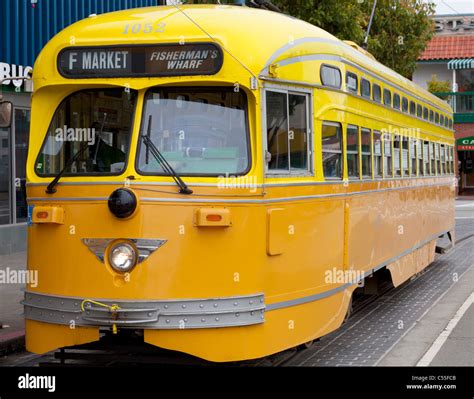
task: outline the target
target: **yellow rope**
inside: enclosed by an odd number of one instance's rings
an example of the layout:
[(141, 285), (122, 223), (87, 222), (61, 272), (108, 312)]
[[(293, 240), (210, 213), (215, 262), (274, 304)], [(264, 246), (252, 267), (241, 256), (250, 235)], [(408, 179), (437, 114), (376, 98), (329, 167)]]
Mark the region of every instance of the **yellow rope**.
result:
[[(115, 313), (122, 308), (120, 308), (117, 304), (109, 305), (96, 301), (88, 299), (86, 299), (82, 301), (81, 306), (81, 310), (84, 312), (86, 310), (84, 306), (87, 303), (89, 303), (97, 305), (109, 309), (111, 313)], [(116, 324), (113, 324), (112, 327), (113, 334), (117, 334), (117, 328)]]

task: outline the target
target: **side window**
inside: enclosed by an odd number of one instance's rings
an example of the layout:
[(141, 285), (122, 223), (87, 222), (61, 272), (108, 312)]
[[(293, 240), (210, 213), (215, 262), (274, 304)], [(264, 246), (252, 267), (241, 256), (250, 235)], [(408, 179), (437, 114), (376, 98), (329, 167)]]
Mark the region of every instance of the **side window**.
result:
[(436, 173), (435, 152), (435, 148), (434, 143), (430, 142), (430, 162), (431, 166), (430, 169), (430, 173), (431, 175), (435, 175)]
[(444, 126), (444, 115), (440, 115), (440, 125), (443, 126)]
[(422, 106), (419, 104), (417, 104), (417, 117), (422, 118)]
[(408, 99), (404, 97), (403, 96), (402, 103), (402, 111), (404, 112), (408, 112)]
[(282, 170), (289, 171), (289, 161), (288, 157), (289, 153), (288, 130), (288, 111), (287, 94), (285, 93), (266, 91), (266, 98), (267, 138), (267, 152), (268, 170)]
[(410, 102), (410, 113), (411, 115), (415, 115), (416, 113), (416, 106), (415, 102), (411, 101)]
[(340, 70), (336, 67), (326, 65), (322, 65), (320, 73), (322, 85), (331, 87), (336, 88), (341, 88), (341, 80), (342, 82), (341, 74)]
[(439, 124), (439, 114), (437, 111), (435, 114), (435, 124)]
[(394, 159), (394, 173), (396, 177), (398, 176), (402, 176), (401, 171), (401, 166), (400, 162), (401, 154), (401, 141), (400, 143), (401, 138), (399, 135), (395, 135), (394, 138), (394, 155), (393, 153)]
[(417, 163), (416, 144), (416, 140), (412, 138), (408, 138), (409, 143), (410, 167), (410, 176), (416, 176), (417, 174)]
[(446, 169), (445, 173), (449, 175), (450, 174), (452, 173), (451, 168), (451, 156), (450, 158), (451, 152), (451, 147), (448, 145), (446, 145), (445, 147), (446, 155), (445, 153), (446, 161)]
[(359, 169), (359, 137), (358, 126), (347, 126), (347, 156), (348, 176), (351, 178), (360, 178)]
[(382, 170), (383, 166), (382, 159), (382, 142), (381, 133), (378, 131), (374, 131), (373, 136), (373, 142), (374, 164), (374, 173), (375, 177), (382, 177)]
[(361, 145), (362, 175), (364, 179), (372, 179), (372, 149), (371, 130), (362, 128), (361, 133)]
[(384, 105), (389, 106), (391, 106), (392, 98), (391, 93), (389, 89), (384, 89), (383, 93)]
[(424, 120), (428, 120), (428, 109), (427, 107), (423, 107), (423, 118)]
[(440, 162), (441, 166), (440, 170), (442, 175), (446, 174), (447, 170), (446, 169), (446, 149), (444, 144), (440, 145)]
[(343, 169), (342, 162), (342, 129), (341, 124), (332, 122), (323, 122), (322, 129), (322, 149), (323, 171), (325, 178), (342, 178), (342, 173)]
[(394, 93), (393, 100), (393, 108), (398, 109), (400, 109), (400, 95), (396, 93)]
[(434, 112), (433, 110), (429, 110), (429, 121), (432, 122), (434, 121)]
[(275, 92), (267, 91), (266, 96), (267, 118), (267, 144), (269, 156), (268, 170), (287, 172), (307, 172), (311, 163), (308, 160), (308, 147), (310, 131), (309, 127), (308, 108), (308, 95), (304, 94)]
[(456, 174), (456, 170), (457, 166), (454, 162), (454, 147), (449, 147), (449, 162), (451, 165), (451, 174), (454, 175)]
[(381, 101), (381, 87), (379, 85), (375, 84), (373, 86), (373, 97), (374, 101), (378, 102), (379, 104)]
[(401, 154), (402, 174), (405, 177), (409, 175), (409, 155), (408, 151), (409, 147), (409, 138), (407, 137), (400, 136), (401, 140), (402, 152)]
[(430, 173), (430, 154), (429, 143), (428, 141), (424, 141), (423, 148), (423, 154), (424, 164), (423, 171), (423, 175), (428, 176)]
[(308, 150), (310, 139), (310, 125), (308, 113), (309, 100), (309, 96), (305, 94), (290, 93), (288, 96), (289, 110), (289, 130), (290, 152), (290, 172), (308, 172), (311, 165), (308, 161)]
[(441, 144), (437, 143), (435, 145), (435, 154), (437, 173), (439, 175), (441, 175), (441, 164), (440, 149), (440, 145)]
[(423, 166), (424, 168), (423, 157), (423, 147), (422, 142), (421, 140), (417, 140), (416, 143), (416, 148), (418, 163), (418, 168), (417, 172), (418, 176), (420, 176), (424, 175), (424, 171)]
[(358, 92), (358, 76), (355, 74), (351, 72), (347, 72), (346, 75), (346, 86), (348, 91), (357, 94)]
[(450, 117), (449, 122), (449, 129), (452, 129), (453, 125), (453, 121)]
[(392, 137), (389, 133), (385, 133), (383, 136), (384, 152), (383, 150), (384, 158), (384, 177), (386, 178), (390, 178), (393, 176), (392, 167)]
[(370, 98), (371, 96), (371, 85), (369, 81), (363, 78), (361, 80), (361, 95), (364, 97)]

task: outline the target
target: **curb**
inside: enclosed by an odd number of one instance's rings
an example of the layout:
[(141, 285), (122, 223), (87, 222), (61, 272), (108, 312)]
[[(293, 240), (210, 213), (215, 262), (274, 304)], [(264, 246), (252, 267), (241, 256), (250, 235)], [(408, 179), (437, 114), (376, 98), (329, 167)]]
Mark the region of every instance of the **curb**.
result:
[(23, 350), (25, 346), (25, 330), (19, 330), (0, 335), (0, 356), (4, 356), (11, 353), (18, 351)]

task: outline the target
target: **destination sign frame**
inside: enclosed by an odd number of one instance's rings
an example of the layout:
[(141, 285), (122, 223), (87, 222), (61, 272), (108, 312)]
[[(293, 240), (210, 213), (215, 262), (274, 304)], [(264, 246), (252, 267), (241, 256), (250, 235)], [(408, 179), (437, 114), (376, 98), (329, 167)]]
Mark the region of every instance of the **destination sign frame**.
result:
[(221, 70), (224, 60), (223, 51), (218, 44), (210, 42), (194, 42), (185, 44), (173, 43), (116, 45), (102, 46), (73, 46), (62, 49), (57, 56), (57, 69), (61, 76), (68, 79), (132, 78), (209, 75), (215, 75)]

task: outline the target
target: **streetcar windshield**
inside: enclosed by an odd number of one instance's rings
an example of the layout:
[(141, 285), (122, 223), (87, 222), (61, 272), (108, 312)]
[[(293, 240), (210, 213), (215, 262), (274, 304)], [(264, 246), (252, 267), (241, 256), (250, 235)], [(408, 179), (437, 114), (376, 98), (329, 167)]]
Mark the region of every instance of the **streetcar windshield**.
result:
[[(142, 122), (141, 135), (149, 138), (168, 162), (179, 175), (211, 175), (231, 174), (235, 175), (244, 174), (250, 167), (246, 98), (243, 92), (236, 92), (232, 89), (168, 89), (154, 89), (148, 92), (145, 99), (145, 109)], [(150, 153), (150, 149), (143, 138), (140, 142), (138, 158), (138, 169), (141, 174), (162, 175), (166, 174), (162, 167)]]
[(101, 89), (85, 90), (72, 94), (61, 103), (54, 116), (41, 151), (37, 159), (35, 167), (38, 174), (48, 176), (56, 175), (76, 156), (74, 160), (65, 171), (64, 175), (94, 175), (119, 174), (123, 172), (129, 151), (132, 128), (132, 119), (135, 107), (136, 97), (136, 92), (117, 87), (117, 89)]

